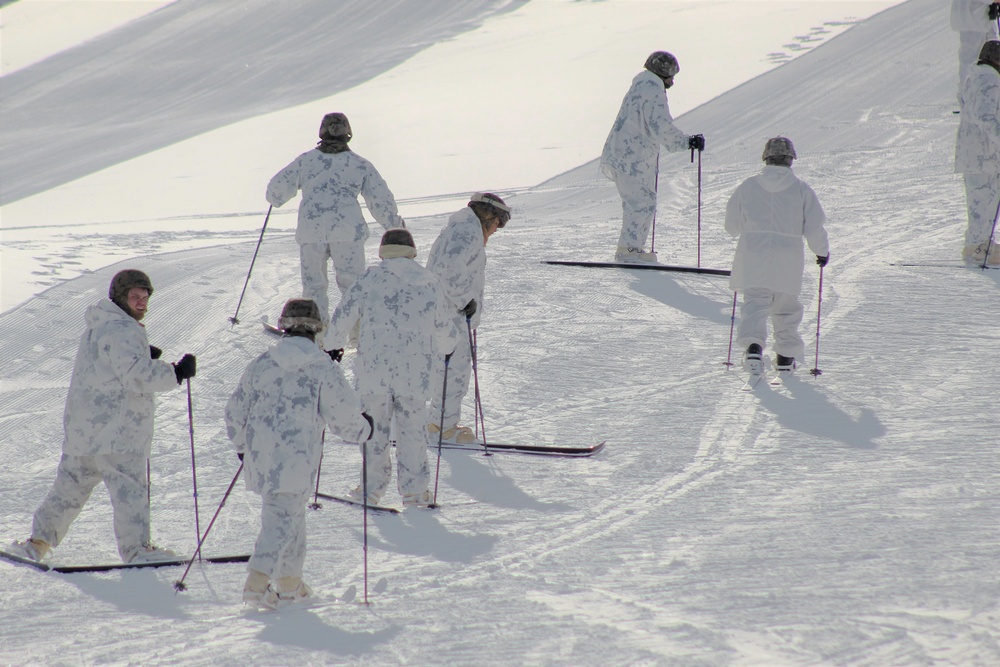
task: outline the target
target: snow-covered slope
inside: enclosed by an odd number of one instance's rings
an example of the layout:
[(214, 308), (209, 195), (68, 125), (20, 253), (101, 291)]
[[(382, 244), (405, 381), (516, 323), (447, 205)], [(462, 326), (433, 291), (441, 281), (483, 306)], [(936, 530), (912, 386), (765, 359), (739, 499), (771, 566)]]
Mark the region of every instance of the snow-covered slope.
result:
[[(783, 389), (743, 393), (739, 373), (725, 370), (732, 298), (724, 278), (544, 267), (545, 257), (607, 259), (617, 234), (618, 196), (591, 163), (510, 198), (516, 217), (489, 244), (488, 297), (478, 340), (488, 437), (500, 441), (584, 443), (608, 439), (608, 448), (592, 460), (556, 460), (444, 453), (441, 474), (443, 510), (375, 518), (368, 524), (370, 581), (387, 580), (368, 608), (345, 604), (273, 616), (243, 616), (238, 607), (241, 565), (194, 566), (186, 593), (174, 594), (175, 569), (94, 575), (46, 575), (2, 563), (0, 663), (264, 664), (635, 665), (994, 665), (1000, 663), (1000, 544), (997, 539), (998, 337), (1000, 275), (957, 267), (963, 225), (962, 189), (951, 168), (956, 45), (940, 0), (911, 0), (872, 18), (825, 45), (680, 117), (679, 127), (704, 132), (702, 265), (728, 267), (734, 246), (721, 229), (723, 205), (736, 183), (757, 170), (762, 142), (779, 132), (796, 140), (798, 174), (814, 186), (830, 217), (832, 261), (825, 271), (817, 380), (803, 372)], [(270, 343), (254, 320), (276, 316), (284, 300), (298, 291), (297, 251), (288, 234), (274, 234), (262, 246), (236, 328), (229, 325), (256, 241), (143, 257), (65, 282), (0, 316), (0, 438), (0, 534), (21, 539), (51, 481), (61, 441), (61, 411), (84, 307), (99, 298), (116, 269), (134, 265), (149, 271), (157, 287), (147, 322), (151, 340), (173, 359), (190, 350), (200, 357), (193, 399), (201, 525), (205, 526), (237, 468), (222, 430), (221, 409), (246, 363)], [(152, 469), (154, 535), (160, 543), (190, 552), (194, 530), (187, 405), (180, 389), (160, 399)], [(362, 582), (360, 513), (330, 504), (310, 515), (307, 579), (329, 596)], [(692, 264), (697, 256), (696, 168), (684, 154), (663, 159), (656, 244), (663, 262)], [(113, 560), (109, 506), (97, 493), (56, 555), (63, 562)], [(258, 504), (237, 485), (205, 546), (209, 553), (249, 551), (255, 534)], [(354, 481), (361, 458), (353, 448), (329, 445), (322, 472), (323, 490), (341, 491)], [(810, 266), (803, 289), (810, 369), (816, 354), (817, 272)], [(437, 216), (412, 221), (421, 260), (445, 218)], [(891, 266), (899, 261), (955, 263), (949, 268)]]

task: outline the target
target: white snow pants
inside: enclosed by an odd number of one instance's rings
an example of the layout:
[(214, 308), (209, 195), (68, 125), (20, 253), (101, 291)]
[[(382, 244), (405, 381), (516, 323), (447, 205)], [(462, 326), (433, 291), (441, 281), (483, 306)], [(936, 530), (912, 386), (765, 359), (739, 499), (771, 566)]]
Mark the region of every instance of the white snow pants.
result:
[(368, 494), (381, 498), (385, 494), (392, 476), (392, 469), (390, 457), (393, 419), (395, 420), (396, 442), (397, 487), (401, 496), (418, 495), (428, 489), (430, 477), (427, 455), (428, 437), (426, 426), (426, 406), (425, 401), (407, 397), (367, 395), (361, 400), (364, 411), (372, 417), (375, 428), (372, 438), (361, 445), (366, 461)]
[(337, 286), (342, 296), (365, 270), (364, 240), (356, 242), (322, 243), (310, 243), (300, 244), (300, 267), (302, 283), (302, 296), (313, 300), (317, 303), (324, 322), (328, 322), (330, 317), (328, 263), (332, 259)]
[(634, 248), (643, 249), (653, 223), (657, 204), (655, 173), (633, 177), (620, 174), (616, 176), (615, 181), (622, 203), (623, 213), (623, 221), (618, 245)]
[(48, 494), (33, 516), (32, 537), (46, 542), (53, 547), (58, 546), (96, 487), (102, 480), (108, 489), (113, 511), (113, 524), (119, 553), (126, 562), (137, 550), (150, 541), (150, 522), (147, 492), (147, 459), (144, 455), (114, 454), (91, 456), (69, 456), (64, 454), (59, 463), (55, 480)]
[[(472, 361), (468, 320), (464, 315), (459, 315), (454, 321), (458, 334), (457, 344), (448, 365), (446, 393), (445, 398), (444, 427), (445, 431), (458, 425), (461, 415), (462, 403), (468, 390), (472, 374)], [(433, 391), (428, 424), (439, 425), (441, 418), (441, 408), (442, 390), (444, 382), (444, 356), (435, 359), (435, 379), (432, 383)]]
[(968, 224), (965, 239), (966, 245), (978, 245), (989, 240), (1000, 204), (1000, 175), (990, 174), (967, 173), (963, 175), (965, 184), (968, 219)]
[(273, 581), (283, 577), (301, 577), (306, 553), (306, 538), (305, 509), (310, 495), (306, 493), (262, 493), (261, 528), (254, 547), (254, 552), (248, 563), (248, 570), (256, 570), (268, 575)]
[(784, 357), (793, 357), (801, 363), (805, 353), (803, 340), (797, 331), (803, 317), (803, 308), (796, 295), (780, 293), (764, 288), (748, 288), (743, 291), (743, 300), (740, 312), (740, 320), (737, 333), (737, 346), (744, 351), (750, 344), (757, 343), (764, 349), (767, 339), (767, 317), (771, 316), (774, 338), (773, 350)]

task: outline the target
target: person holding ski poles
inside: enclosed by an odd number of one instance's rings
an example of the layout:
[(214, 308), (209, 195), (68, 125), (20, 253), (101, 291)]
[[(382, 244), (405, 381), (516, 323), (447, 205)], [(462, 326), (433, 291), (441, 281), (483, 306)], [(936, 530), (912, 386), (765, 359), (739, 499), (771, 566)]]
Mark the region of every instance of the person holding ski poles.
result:
[(743, 368), (754, 376), (764, 373), (763, 351), (767, 338), (767, 317), (771, 317), (776, 355), (775, 365), (779, 373), (791, 373), (804, 355), (804, 343), (798, 331), (803, 315), (803, 307), (799, 300), (804, 267), (803, 236), (816, 257), (818, 266), (825, 266), (829, 258), (829, 243), (824, 225), (826, 216), (813, 189), (794, 175), (790, 166), (797, 155), (791, 140), (780, 136), (767, 140), (761, 157), (765, 164), (761, 173), (747, 179), (736, 188), (727, 205), (725, 221), (725, 230), (738, 239), (729, 287), (742, 293), (741, 316), (737, 334), (737, 345), (744, 349)]
[(605, 143), (600, 162), (602, 173), (616, 184), (622, 202), (623, 220), (615, 260), (628, 263), (656, 263), (656, 252), (643, 250), (656, 214), (657, 202), (659, 146), (670, 152), (705, 149), (704, 135), (686, 135), (675, 127), (668, 105), (666, 90), (671, 88), (680, 69), (677, 59), (666, 51), (655, 51), (647, 58), (644, 70), (634, 77)]
[(248, 574), (243, 591), (243, 602), (253, 607), (276, 609), (312, 599), (312, 591), (302, 578), (306, 552), (305, 508), (315, 485), (322, 451), (324, 426), (347, 441), (360, 442), (372, 436), (371, 419), (362, 412), (358, 398), (345, 379), (340, 367), (315, 343), (315, 335), (324, 328), (317, 305), (311, 299), (290, 299), (283, 307), (279, 325), (286, 335), (247, 366), (225, 409), (227, 434), (245, 467), (246, 488), (262, 497), (261, 526), (248, 567)]
[(150, 345), (143, 323), (153, 289), (150, 278), (138, 269), (126, 269), (115, 274), (110, 284), (108, 297), (85, 311), (86, 327), (80, 341), (66, 399), (62, 453), (52, 487), (34, 514), (31, 537), (8, 546), (8, 553), (41, 562), (60, 544), (97, 484), (103, 481), (110, 495), (118, 551), (124, 563), (143, 563), (176, 558), (175, 552), (155, 546), (151, 540), (147, 468), (154, 428), (155, 393), (167, 391), (196, 375), (196, 357), (187, 353), (175, 364), (160, 360), (161, 350)]
[[(472, 428), (458, 425), (461, 414), (461, 404), (468, 389), (472, 373), (471, 333), (480, 323), (485, 287), (486, 245), (490, 237), (499, 229), (504, 228), (510, 218), (511, 210), (498, 195), (487, 192), (476, 192), (471, 197), (467, 207), (453, 214), (431, 248), (426, 267), (438, 276), (443, 287), (455, 325), (459, 332), (458, 342), (448, 368), (442, 440), (469, 445), (477, 440)], [(434, 392), (427, 429), (436, 436), (440, 432), (441, 394)], [(444, 379), (444, 365), (441, 359), (432, 386), (442, 386)]]
[(962, 256), (966, 262), (994, 266), (1000, 265), (1000, 248), (995, 240), (996, 223), (1000, 201), (1000, 40), (990, 40), (982, 46), (977, 63), (966, 80), (962, 95), (964, 103), (956, 143), (955, 171), (962, 174), (965, 187), (968, 220)]
[(315, 148), (302, 154), (275, 175), (267, 185), (266, 198), (271, 205), (280, 207), (302, 190), (302, 200), (299, 208), (295, 238), (300, 247), (300, 265), (303, 297), (317, 302), (324, 323), (329, 320), (330, 313), (328, 291), (328, 262), (332, 260), (338, 289), (342, 296), (366, 268), (364, 243), (369, 234), (358, 200), (359, 195), (363, 197), (371, 214), (386, 229), (405, 227), (403, 219), (399, 216), (395, 200), (385, 181), (371, 162), (353, 152), (348, 146), (353, 136), (350, 124), (345, 114), (336, 112), (324, 115), (319, 132), (320, 140)]
[(960, 111), (963, 105), (962, 94), (964, 83), (977, 61), (982, 46), (986, 41), (1000, 39), (998, 23), (1000, 16), (1000, 3), (989, 0), (952, 0), (950, 19), (951, 29), (959, 33), (960, 44), (958, 56), (959, 60), (958, 95)]
[(362, 444), (365, 464), (361, 474), (367, 476), (350, 495), (371, 505), (379, 505), (392, 477), (390, 453), (392, 443), (391, 428), (394, 420), (396, 428), (397, 487), (405, 507), (429, 505), (433, 500), (429, 487), (430, 475), (427, 459), (428, 433), (425, 427), (426, 404), (442, 387), (433, 383), (435, 360), (451, 354), (458, 340), (453, 314), (437, 276), (414, 260), (417, 253), (412, 235), (404, 228), (384, 232), (379, 249), (380, 264), (370, 266), (348, 291), (333, 315), (326, 343), (340, 346), (353, 328), (359, 327), (358, 354), (354, 369), (357, 389), (365, 412), (373, 417), (375, 429), (373, 437)]

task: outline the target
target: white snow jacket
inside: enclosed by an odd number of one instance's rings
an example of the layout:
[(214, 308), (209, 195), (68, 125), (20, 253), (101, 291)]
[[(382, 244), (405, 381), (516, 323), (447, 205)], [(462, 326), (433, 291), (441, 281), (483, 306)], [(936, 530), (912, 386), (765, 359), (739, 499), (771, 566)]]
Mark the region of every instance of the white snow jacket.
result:
[(349, 150), (330, 154), (314, 149), (301, 155), (274, 176), (268, 184), (266, 198), (270, 204), (280, 207), (302, 190), (295, 239), (299, 244), (364, 241), (368, 236), (368, 226), (364, 219), (358, 199), (359, 194), (363, 197), (372, 215), (385, 229), (403, 227), (403, 222), (398, 213), (394, 197), (380, 174), (370, 162)]
[(956, 144), (955, 171), (959, 173), (1000, 174), (1000, 72), (988, 65), (975, 65), (964, 84), (962, 95), (962, 109)]
[(307, 493), (313, 489), (321, 454), (324, 423), (335, 434), (348, 441), (361, 442), (369, 437), (371, 430), (363, 416), (358, 398), (345, 379), (339, 366), (313, 342), (304, 337), (293, 336), (284, 338), (248, 365), (226, 407), (225, 416), (228, 436), (237, 452), (244, 453), (246, 488), (257, 493)]
[(655, 178), (660, 144), (670, 153), (688, 149), (688, 137), (674, 126), (663, 81), (650, 71), (645, 70), (634, 77), (630, 88), (623, 99), (618, 115), (608, 136), (601, 157), (601, 170), (607, 178), (615, 181), (618, 175)]
[(804, 252), (802, 238), (806, 239), (812, 252), (819, 256), (827, 256), (829, 252), (828, 238), (824, 226), (825, 214), (813, 190), (795, 176), (790, 167), (768, 165), (760, 174), (747, 179), (736, 188), (727, 205), (725, 224), (726, 231), (739, 238), (731, 275), (730, 285), (732, 289), (763, 288), (786, 294), (796, 295), (800, 294), (804, 265)]
[(480, 321), (484, 304), (486, 256), (484, 235), (481, 222), (471, 208), (467, 207), (451, 215), (448, 223), (433, 244), (427, 262), (427, 268), (439, 277), (454, 317), (474, 298), (477, 304), (477, 309), (471, 320), (471, 326), (475, 329)]
[(982, 37), (982, 42), (997, 38), (997, 29), (996, 22), (989, 19), (988, 6), (995, 0), (953, 0), (951, 8), (950, 23), (952, 30), (960, 32), (968, 32), (979, 33)]
[(67, 396), (64, 414), (64, 454), (75, 456), (91, 456), (107, 454), (134, 454), (149, 457), (154, 429), (154, 393), (168, 390), (178, 386), (173, 364), (164, 361), (151, 359), (149, 343), (144, 326), (107, 298), (93, 305), (85, 313), (86, 328), (81, 338)]
[(400, 257), (382, 260), (380, 264), (369, 267), (348, 291), (332, 317), (331, 329), (325, 340), (340, 348), (355, 324), (360, 321), (358, 352), (359, 365), (355, 367), (357, 391), (363, 396), (390, 394), (397, 397), (412, 397), (424, 402), (432, 398), (431, 373), (434, 359), (450, 353), (455, 349), (458, 334), (454, 325), (454, 314), (436, 275), (409, 258)]

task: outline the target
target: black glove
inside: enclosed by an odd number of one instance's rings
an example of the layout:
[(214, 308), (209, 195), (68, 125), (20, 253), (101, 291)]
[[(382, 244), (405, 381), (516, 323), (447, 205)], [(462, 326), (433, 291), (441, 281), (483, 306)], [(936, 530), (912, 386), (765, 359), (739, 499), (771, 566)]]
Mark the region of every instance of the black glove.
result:
[(344, 348), (328, 350), (327, 349), (326, 354), (328, 354), (332, 361), (337, 362), (341, 362), (344, 352)]
[(821, 267), (825, 267), (827, 265), (829, 258), (829, 254), (825, 256), (816, 255), (816, 264)]
[(477, 304), (474, 298), (473, 300), (472, 298), (460, 312), (464, 314), (466, 318), (470, 318), (476, 313), (477, 309)]
[(989, 12), (988, 16), (991, 21), (994, 21), (1000, 18), (1000, 2), (993, 2), (989, 7)]
[(370, 440), (374, 433), (374, 423), (372, 417), (365, 412), (362, 412), (362, 416), (366, 419), (370, 427), (370, 434), (366, 440)]
[(185, 380), (196, 376), (196, 356), (189, 354), (185, 354), (179, 361), (174, 364), (174, 369), (178, 384), (180, 384)]
[(237, 452), (237, 456), (240, 461), (243, 462), (244, 460), (244, 453), (242, 452)]
[(697, 135), (693, 135), (688, 138), (688, 148), (692, 150), (705, 151), (705, 139), (704, 135), (698, 134)]
[(151, 359), (156, 360), (160, 358), (162, 354), (162, 350), (160, 348), (150, 345), (149, 347), (150, 351), (150, 355)]

